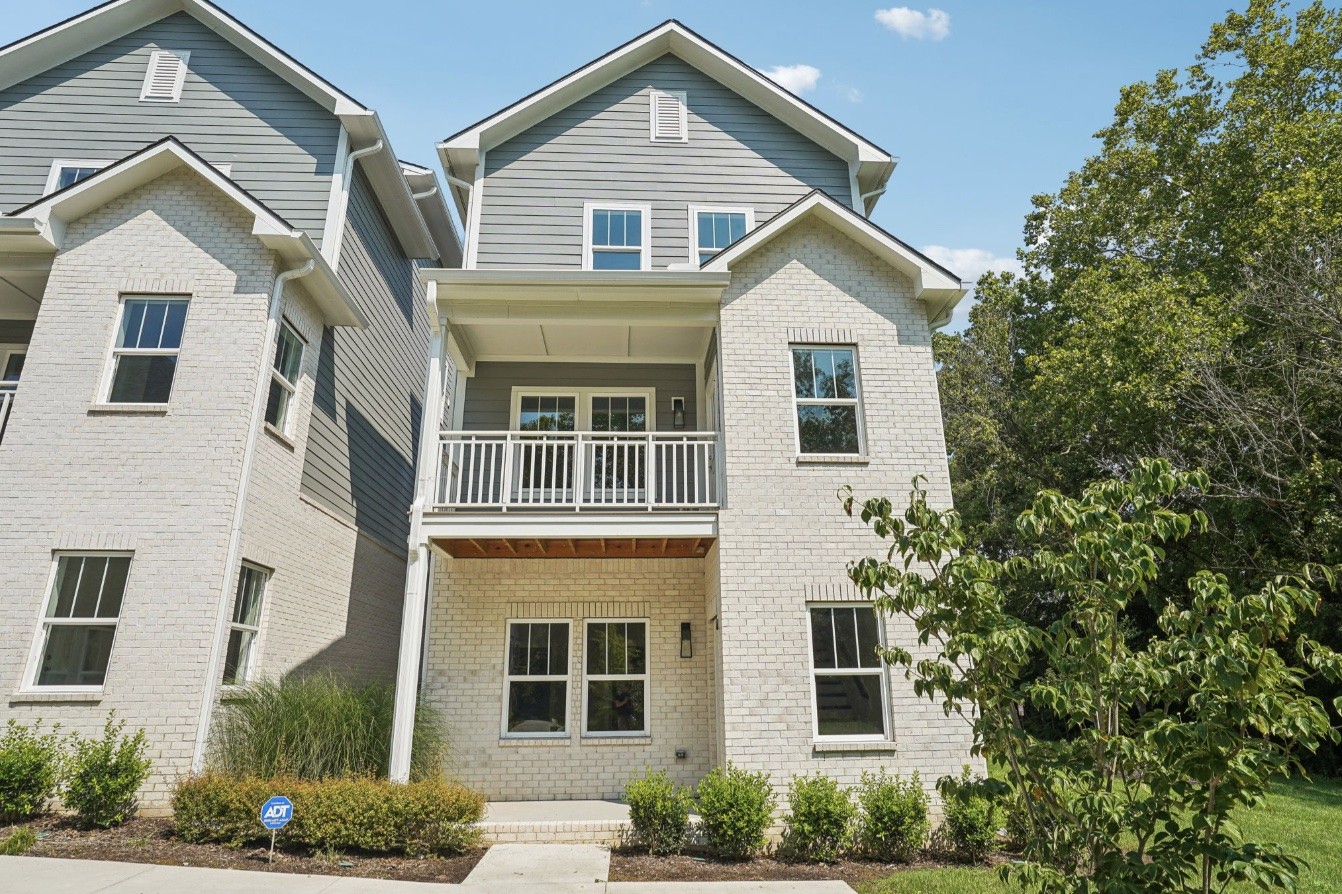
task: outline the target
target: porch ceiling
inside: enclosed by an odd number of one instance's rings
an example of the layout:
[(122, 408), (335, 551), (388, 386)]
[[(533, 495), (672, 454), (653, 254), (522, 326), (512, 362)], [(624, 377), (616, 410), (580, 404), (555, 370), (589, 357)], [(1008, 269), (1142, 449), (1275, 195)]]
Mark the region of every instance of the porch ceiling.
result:
[(13, 254), (0, 251), (0, 318), (31, 320), (36, 318), (46, 286), (52, 262), (52, 255), (24, 254)]
[(454, 336), (466, 344), (477, 359), (489, 360), (544, 359), (653, 359), (665, 361), (695, 362), (704, 356), (711, 329), (697, 326), (644, 325), (618, 325), (608, 321), (603, 324), (578, 325), (556, 322), (531, 323), (523, 322), (460, 324), (453, 329)]
[(706, 555), (715, 538), (708, 537), (620, 538), (437, 538), (432, 543), (455, 558), (553, 559), (596, 558), (701, 558)]

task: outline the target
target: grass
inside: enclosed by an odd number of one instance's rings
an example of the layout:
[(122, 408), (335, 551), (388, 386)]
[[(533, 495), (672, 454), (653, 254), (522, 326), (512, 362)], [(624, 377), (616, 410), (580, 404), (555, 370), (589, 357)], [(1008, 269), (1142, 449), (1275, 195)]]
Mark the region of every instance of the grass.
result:
[[(361, 776), (386, 777), (395, 697), (391, 682), (354, 682), (328, 672), (253, 683), (225, 701), (211, 734), (209, 768), (234, 778), (292, 776), (302, 779)], [(435, 777), (445, 769), (448, 742), (438, 714), (422, 704), (416, 712), (411, 778)]]
[[(1342, 824), (1342, 780), (1290, 781), (1276, 784), (1264, 805), (1237, 818), (1246, 839), (1281, 845), (1307, 864), (1302, 870), (1298, 890), (1299, 894), (1333, 894), (1342, 890), (1342, 848), (1337, 843)], [(960, 868), (937, 870), (916, 870), (898, 873), (885, 879), (857, 886), (860, 894), (1003, 894), (1017, 888), (1000, 884), (995, 868)], [(1250, 885), (1239, 885), (1230, 889), (1230, 894), (1246, 894), (1259, 889)]]

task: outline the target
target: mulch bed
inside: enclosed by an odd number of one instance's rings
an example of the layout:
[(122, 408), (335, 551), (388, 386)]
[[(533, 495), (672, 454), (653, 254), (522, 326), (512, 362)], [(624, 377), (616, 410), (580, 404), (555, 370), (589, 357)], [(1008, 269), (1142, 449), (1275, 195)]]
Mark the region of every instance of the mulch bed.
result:
[[(730, 860), (707, 855), (652, 856), (638, 850), (619, 850), (613, 852), (608, 877), (610, 881), (767, 881), (838, 880), (853, 884), (885, 878), (904, 870), (941, 868), (965, 865), (936, 860), (927, 855), (909, 864), (889, 864), (871, 861), (845, 860), (830, 864), (814, 864), (789, 861), (769, 856), (762, 856), (747, 860)], [(991, 861), (994, 866), (1009, 858), (996, 854)]]
[[(268, 864), (268, 846), (231, 848), (212, 844), (191, 844), (176, 839), (168, 818), (138, 818), (111, 830), (80, 831), (67, 817), (48, 817), (24, 824), (40, 836), (36, 844), (27, 852), (28, 856), (68, 858), (231, 869), (413, 881), (460, 883), (484, 855), (481, 850), (450, 858), (421, 858), (358, 853), (317, 855), (305, 849), (276, 850), (273, 864)], [(0, 828), (1, 840), (17, 827)]]

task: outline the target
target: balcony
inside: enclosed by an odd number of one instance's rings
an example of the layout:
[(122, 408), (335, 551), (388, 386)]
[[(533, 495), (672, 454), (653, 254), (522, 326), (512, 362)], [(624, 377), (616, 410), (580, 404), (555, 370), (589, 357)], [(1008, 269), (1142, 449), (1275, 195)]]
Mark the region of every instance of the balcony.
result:
[(720, 481), (719, 438), (714, 432), (650, 432), (646, 433), (494, 431), (448, 431), (441, 434), (438, 474), (433, 500), (422, 521), (429, 539), (456, 558), (702, 558), (715, 540)]
[(711, 432), (670, 433), (548, 432), (513, 431), (493, 432), (458, 432), (443, 432), (440, 447), (440, 471), (433, 508), (437, 511), (466, 510), (570, 510), (578, 512), (716, 510), (718, 503), (718, 436)]

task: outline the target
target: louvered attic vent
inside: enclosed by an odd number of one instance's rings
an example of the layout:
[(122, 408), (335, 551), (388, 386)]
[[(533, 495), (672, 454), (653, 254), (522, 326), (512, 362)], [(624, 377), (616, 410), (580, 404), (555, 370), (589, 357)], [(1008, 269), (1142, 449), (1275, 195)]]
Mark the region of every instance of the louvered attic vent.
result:
[(687, 95), (682, 91), (666, 91), (652, 90), (650, 96), (650, 137), (652, 142), (688, 142)]
[(141, 101), (170, 103), (180, 101), (190, 55), (189, 51), (154, 51), (151, 55), (141, 95)]

